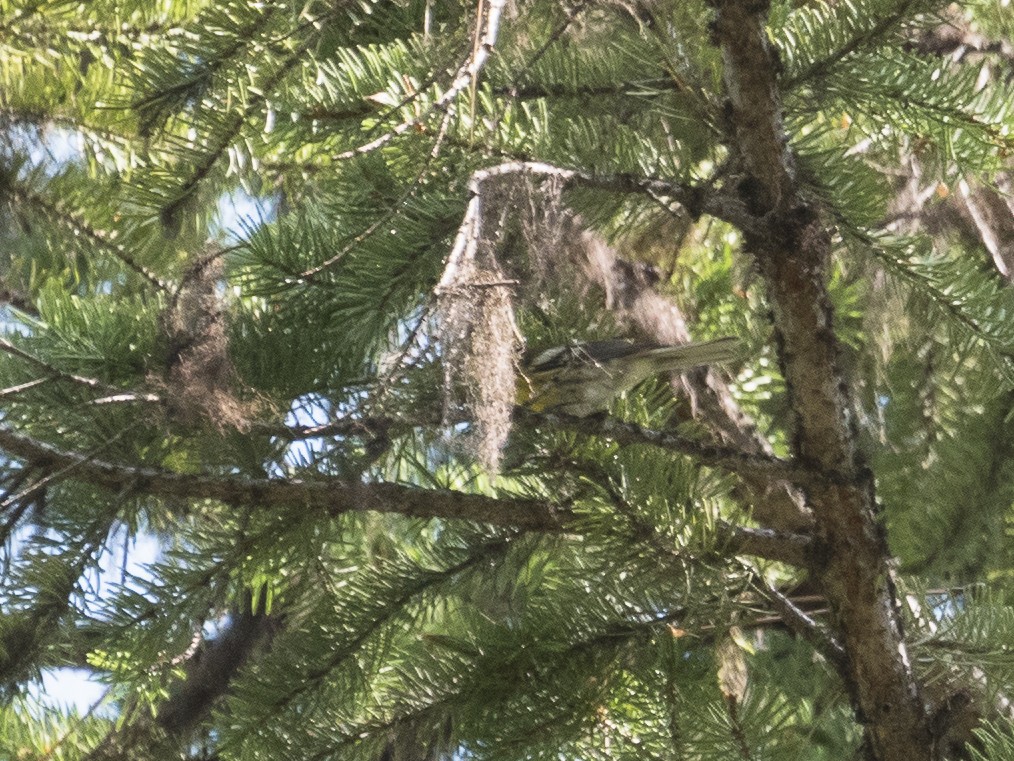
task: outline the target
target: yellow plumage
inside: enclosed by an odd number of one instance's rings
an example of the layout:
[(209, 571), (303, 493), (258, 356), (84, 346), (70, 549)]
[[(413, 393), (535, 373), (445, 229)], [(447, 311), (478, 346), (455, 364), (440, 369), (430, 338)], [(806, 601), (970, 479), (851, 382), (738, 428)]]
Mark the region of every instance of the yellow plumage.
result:
[(578, 416), (586, 416), (606, 409), (613, 398), (655, 375), (685, 371), (694, 367), (733, 360), (741, 355), (741, 344), (736, 338), (727, 337), (714, 340), (677, 346), (656, 346), (621, 340), (609, 340), (558, 346), (542, 352), (526, 361), (517, 388), (517, 402), (537, 412), (553, 411)]

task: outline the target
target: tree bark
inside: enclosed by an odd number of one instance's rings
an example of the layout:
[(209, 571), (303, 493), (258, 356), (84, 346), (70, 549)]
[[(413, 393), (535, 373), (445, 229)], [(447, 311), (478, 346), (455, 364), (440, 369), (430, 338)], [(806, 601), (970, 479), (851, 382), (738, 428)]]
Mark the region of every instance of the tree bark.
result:
[[(495, 497), (443, 489), (431, 489), (392, 483), (372, 483), (327, 477), (310, 480), (249, 478), (240, 476), (174, 472), (157, 468), (108, 462), (86, 454), (66, 451), (0, 426), (0, 449), (20, 459), (38, 471), (57, 474), (117, 492), (187, 499), (209, 499), (266, 510), (298, 505), (331, 517), (351, 512), (385, 512), (423, 519), (434, 518), (472, 521), (524, 531), (560, 532), (574, 529), (574, 514), (568, 505), (541, 500), (510, 497)], [(556, 415), (534, 416), (560, 427), (609, 436), (619, 440), (666, 447), (698, 455), (705, 460), (753, 468), (752, 472), (785, 475), (784, 463), (776, 458), (752, 457), (700, 444), (682, 437), (650, 431), (616, 421), (593, 421)], [(725, 548), (733, 554), (753, 555), (800, 566), (805, 563), (810, 547), (809, 537), (796, 533), (723, 525), (720, 529)], [(30, 497), (36, 487), (30, 487), (17, 495), (19, 499)]]
[(914, 761), (934, 758), (934, 745), (927, 715), (907, 654), (885, 535), (878, 518), (873, 476), (858, 448), (849, 388), (840, 366), (840, 346), (834, 330), (833, 311), (826, 284), (831, 238), (816, 207), (800, 194), (782, 125), (776, 61), (764, 27), (766, 6), (753, 0), (719, 0), (714, 30), (724, 60), (724, 77), (729, 98), (730, 140), (741, 175), (735, 190), (756, 217), (758, 223), (744, 236), (747, 249), (756, 256), (767, 291), (779, 359), (793, 412), (792, 451), (796, 462), (821, 474), (803, 488), (816, 521), (811, 570), (830, 604), (834, 634), (846, 653), (839, 666), (864, 728), (868, 754), (880, 761)]

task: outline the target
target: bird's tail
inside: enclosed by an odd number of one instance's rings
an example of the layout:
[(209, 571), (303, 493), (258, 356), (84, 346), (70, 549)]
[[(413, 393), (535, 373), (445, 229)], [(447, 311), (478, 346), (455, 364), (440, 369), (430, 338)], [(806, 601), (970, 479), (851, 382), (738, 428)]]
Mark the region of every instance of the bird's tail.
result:
[(712, 340), (678, 346), (655, 347), (638, 352), (637, 358), (646, 362), (651, 368), (651, 374), (684, 371), (695, 367), (725, 362), (740, 358), (743, 354), (743, 347), (739, 339), (731, 336)]

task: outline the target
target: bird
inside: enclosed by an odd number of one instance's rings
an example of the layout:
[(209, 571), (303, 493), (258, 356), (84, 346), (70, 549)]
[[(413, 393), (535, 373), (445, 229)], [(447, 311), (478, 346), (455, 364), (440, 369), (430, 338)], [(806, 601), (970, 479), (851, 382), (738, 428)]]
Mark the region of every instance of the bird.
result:
[(730, 361), (742, 356), (741, 342), (732, 336), (707, 341), (667, 346), (616, 339), (571, 343), (550, 348), (523, 359), (517, 387), (517, 399), (519, 404), (534, 412), (549, 412), (585, 417), (606, 411), (613, 399), (653, 376), (684, 371), (700, 366)]

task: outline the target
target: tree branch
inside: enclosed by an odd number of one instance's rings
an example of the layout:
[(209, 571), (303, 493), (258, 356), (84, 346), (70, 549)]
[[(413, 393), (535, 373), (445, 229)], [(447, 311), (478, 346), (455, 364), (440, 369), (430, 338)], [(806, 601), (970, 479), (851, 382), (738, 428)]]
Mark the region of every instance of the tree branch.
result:
[[(671, 432), (650, 429), (611, 417), (578, 417), (556, 413), (537, 413), (523, 407), (515, 407), (513, 420), (529, 426), (546, 425), (553, 428), (611, 439), (622, 446), (645, 445), (683, 454), (703, 465), (722, 469), (756, 484), (765, 484), (768, 490), (775, 488), (779, 481), (804, 486), (815, 474), (797, 463), (763, 452), (753, 452), (731, 446), (720, 446)], [(357, 419), (346, 419), (313, 426), (255, 426), (259, 431), (293, 441), (316, 437), (339, 436), (389, 436), (393, 431), (418, 426), (435, 426), (442, 422), (435, 417), (412, 419), (368, 417)], [(807, 522), (800, 520), (786, 527), (783, 521), (775, 521), (774, 529), (803, 530)], [(767, 513), (762, 509), (758, 519), (766, 523)]]
[[(46, 371), (49, 377), (45, 379), (38, 379), (35, 383), (41, 380), (63, 379), (93, 389), (117, 395), (124, 395), (123, 389), (109, 385), (97, 379), (78, 375), (65, 371), (35, 356), (0, 336), (0, 351), (24, 360), (38, 368)], [(133, 400), (147, 402), (156, 402), (161, 401), (156, 394), (129, 394)]]
[(496, 44), (502, 13), (506, 4), (505, 0), (491, 0), (486, 11), (484, 20), (481, 16), (477, 23), (481, 25), (481, 35), (472, 53), (457, 71), (454, 78), (442, 95), (430, 106), (417, 116), (405, 120), (373, 140), (335, 155), (332, 159), (336, 161), (346, 160), (379, 149), (394, 139), (421, 124), (434, 112), (447, 112), (452, 106), (454, 99), (477, 80)]
[[(560, 532), (574, 529), (574, 515), (569, 507), (538, 500), (511, 497), (501, 498), (441, 489), (429, 489), (390, 483), (365, 483), (334, 478), (307, 479), (262, 479), (206, 474), (178, 473), (156, 468), (107, 462), (92, 456), (64, 450), (0, 426), (0, 448), (42, 470), (60, 469), (65, 476), (123, 493), (190, 499), (211, 499), (234, 505), (249, 505), (268, 509), (291, 505), (301, 505), (334, 516), (346, 513), (371, 511), (398, 514), (413, 518), (467, 520), (526, 531)], [(798, 565), (802, 564), (811, 542), (806, 536), (728, 526), (726, 532), (726, 547), (734, 553), (751, 555)]]
[(747, 555), (780, 561), (801, 568), (806, 567), (809, 563), (809, 553), (813, 551), (814, 544), (812, 538), (805, 535), (760, 528), (753, 528), (738, 526), (721, 520), (717, 526), (719, 536), (736, 555)]
[(86, 761), (124, 761), (137, 758), (170, 758), (222, 697), (228, 692), (234, 678), (242, 667), (257, 650), (269, 643), (280, 624), (278, 619), (263, 612), (264, 599), (260, 599), (260, 611), (253, 612), (249, 598), (243, 607), (232, 614), (229, 624), (214, 638), (201, 643), (183, 661), (184, 678), (170, 687), (168, 695), (158, 706), (153, 717), (149, 712), (127, 709), (128, 719), (121, 723), (115, 723), (101, 741), (85, 757)]
[[(683, 454), (706, 466), (720, 468), (729, 472), (773, 480), (783, 480), (804, 485), (814, 474), (797, 463), (769, 454), (744, 451), (736, 447), (715, 445), (676, 433), (652, 429), (610, 417), (580, 417), (557, 413), (537, 413), (524, 407), (514, 407), (515, 422), (531, 426), (544, 425), (558, 429), (611, 439), (622, 446), (645, 445)], [(366, 436), (389, 435), (394, 431), (419, 426), (435, 426), (445, 422), (435, 416), (414, 418), (393, 418), (379, 417), (351, 418), (310, 426), (288, 426), (254, 425), (258, 431), (292, 441), (331, 436)]]
[(254, 652), (261, 644), (269, 641), (280, 624), (279, 619), (264, 613), (264, 601), (262, 598), (257, 613), (249, 605), (233, 614), (229, 624), (213, 639), (201, 644), (185, 664), (185, 678), (171, 689), (168, 696), (157, 708), (155, 722), (172, 735), (181, 736), (194, 728), (207, 714), (215, 703), (227, 692), (234, 677)]
[(286, 505), (302, 505), (335, 516), (351, 512), (375, 511), (401, 514), (409, 517), (469, 520), (525, 530), (561, 531), (572, 518), (569, 508), (529, 499), (492, 497), (448, 490), (426, 489), (388, 483), (364, 483), (332, 478), (313, 480), (287, 479), (262, 479), (202, 474), (178, 473), (156, 468), (112, 463), (77, 453), (68, 452), (0, 426), (0, 448), (43, 469), (61, 468), (70, 477), (110, 489), (159, 496), (214, 499), (231, 505), (249, 505), (270, 508)]
[(779, 590), (764, 582), (762, 590), (775, 609), (782, 621), (792, 633), (809, 642), (833, 664), (840, 674), (847, 678), (847, 660), (845, 651), (837, 640), (826, 632), (825, 628), (817, 623), (809, 613), (798, 606), (796, 602)]
[(25, 187), (12, 187), (10, 193), (13, 199), (34, 207), (53, 221), (71, 231), (73, 235), (81, 237), (89, 241), (98, 248), (111, 254), (125, 265), (143, 278), (158, 291), (166, 292), (170, 289), (153, 273), (140, 263), (120, 244), (115, 241), (115, 233), (93, 227), (79, 215), (44, 196)]
[(535, 413), (523, 407), (515, 409), (515, 416), (528, 424), (544, 423), (552, 427), (611, 439), (622, 445), (648, 445), (686, 455), (703, 465), (720, 468), (730, 472), (764, 478), (773, 481), (783, 480), (799, 483), (805, 482), (810, 475), (807, 469), (797, 464), (772, 455), (748, 453), (732, 447), (717, 446), (675, 433), (650, 429), (610, 417), (579, 417), (556, 413)]
[(915, 761), (934, 757), (928, 718), (909, 662), (887, 544), (878, 514), (873, 478), (858, 447), (849, 389), (839, 363), (841, 350), (833, 325), (833, 311), (826, 284), (832, 236), (820, 220), (820, 211), (799, 192), (783, 129), (774, 55), (764, 27), (766, 5), (749, 0), (718, 0), (715, 33), (724, 60), (724, 74), (739, 161), (746, 173), (737, 188), (761, 225), (746, 234), (746, 247), (756, 255), (772, 309), (776, 345), (794, 419), (791, 440), (794, 460), (825, 475), (808, 483), (804, 493), (816, 519), (817, 547), (812, 568), (832, 611), (832, 629), (845, 651), (845, 682), (863, 722), (870, 755), (880, 761)]
[(470, 187), (474, 188), (489, 178), (514, 174), (559, 179), (565, 188), (570, 184), (624, 194), (636, 193), (648, 195), (654, 198), (665, 198), (684, 207), (695, 218), (703, 213), (730, 223), (744, 230), (753, 230), (757, 222), (742, 201), (726, 192), (694, 186), (668, 180), (631, 174), (599, 175), (584, 171), (560, 167), (544, 162), (528, 160), (515, 160), (477, 171), (472, 175)]

